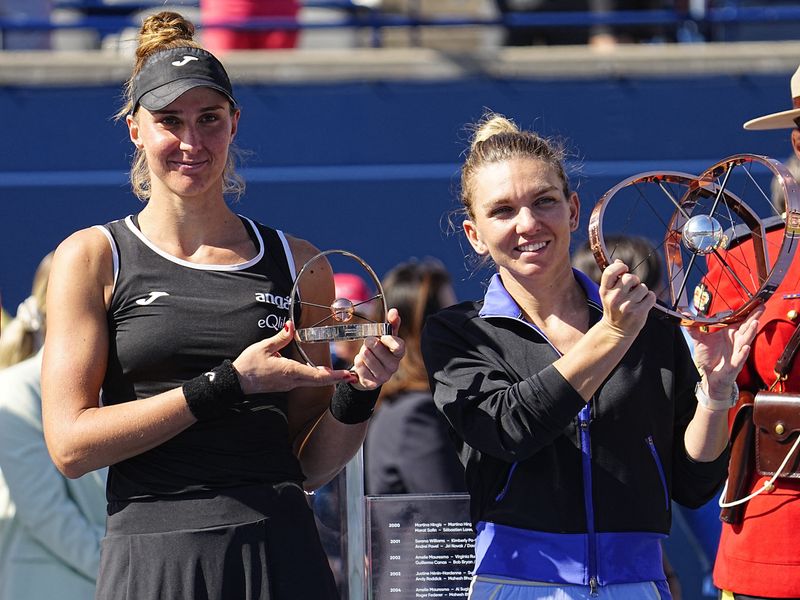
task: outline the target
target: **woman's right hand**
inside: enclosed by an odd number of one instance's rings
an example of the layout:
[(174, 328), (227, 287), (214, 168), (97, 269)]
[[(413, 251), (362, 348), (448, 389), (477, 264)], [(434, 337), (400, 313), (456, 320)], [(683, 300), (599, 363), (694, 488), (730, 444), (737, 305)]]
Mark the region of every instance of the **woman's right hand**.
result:
[(655, 294), (642, 283), (639, 277), (629, 272), (629, 268), (618, 258), (603, 271), (600, 284), (600, 294), (603, 306), (603, 321), (622, 337), (635, 337), (642, 329), (649, 313), (655, 304), (656, 298)]
[(285, 327), (275, 335), (249, 346), (233, 361), (233, 365), (238, 373), (240, 385), (245, 395), (261, 393), (284, 392), (300, 387), (315, 387), (331, 385), (341, 382), (352, 382), (356, 379), (350, 370), (336, 370), (322, 366), (311, 366), (283, 356), (279, 352), (292, 341), (295, 330), (292, 321), (287, 321)]

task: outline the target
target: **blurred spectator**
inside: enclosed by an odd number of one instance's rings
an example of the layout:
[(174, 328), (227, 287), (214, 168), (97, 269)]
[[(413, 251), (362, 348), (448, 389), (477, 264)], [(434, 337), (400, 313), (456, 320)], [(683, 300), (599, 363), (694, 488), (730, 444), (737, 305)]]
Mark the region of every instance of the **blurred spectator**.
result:
[[(649, 240), (639, 236), (610, 235), (604, 239), (611, 260), (620, 259), (639, 277), (645, 285), (659, 296), (664, 284), (659, 255)], [(575, 251), (572, 257), (572, 266), (599, 283), (602, 274), (587, 240)]]
[(406, 343), (406, 355), (401, 361), (398, 371), (383, 385), (378, 406), (370, 422), (365, 443), (365, 486), (367, 494), (432, 493), (465, 492), (464, 470), (449, 436), (447, 423), (434, 404), (420, 350), (421, 331), (427, 317), (456, 301), (449, 274), (441, 263), (429, 259), (421, 262), (411, 261), (398, 265), (385, 276), (382, 284), (388, 305), (398, 308), (401, 319), (399, 335)]
[(105, 517), (105, 470), (93, 472), (73, 481), (61, 475), (51, 461), (43, 437), (41, 411), (40, 375), (45, 314), (44, 295), (46, 291), (51, 254), (41, 262), (34, 278), (34, 292), (21, 306), (15, 319), (2, 334), (6, 365), (18, 360), (22, 361), (0, 370), (0, 467), (3, 476), (0, 480), (0, 600), (39, 600), (53, 598), (61, 600), (91, 600), (94, 596)]
[[(7, 19), (19, 19), (39, 21), (48, 21), (52, 10), (51, 0), (0, 0), (0, 18)], [(5, 30), (0, 32), (0, 49), (7, 50), (50, 50), (50, 30)]]
[(34, 355), (41, 347), (44, 341), (45, 319), (46, 315), (45, 302), (48, 279), (52, 257), (52, 253), (44, 257), (38, 266), (34, 274), (31, 293), (17, 308), (16, 317), (8, 323), (3, 323), (3, 327), (0, 333), (0, 369), (17, 363)]
[[(560, 27), (528, 25), (508, 28), (505, 44), (510, 46), (591, 44), (601, 48), (612, 46), (618, 42), (630, 43), (665, 38), (666, 32), (659, 26), (614, 26), (603, 24), (590, 26), (564, 26)], [(604, 15), (617, 11), (634, 11), (662, 9), (667, 4), (672, 4), (664, 0), (496, 0), (500, 13), (527, 13), (531, 14), (547, 12), (587, 12), (599, 15)], [(671, 40), (675, 35), (670, 35)]]
[(236, 50), (295, 48), (299, 34), (297, 29), (276, 29), (272, 30), (262, 29), (247, 30), (208, 26), (217, 23), (249, 24), (254, 20), (277, 20), (296, 21), (300, 6), (298, 0), (200, 0), (200, 9), (201, 21), (204, 27), (202, 34), (203, 43), (208, 50), (213, 53)]

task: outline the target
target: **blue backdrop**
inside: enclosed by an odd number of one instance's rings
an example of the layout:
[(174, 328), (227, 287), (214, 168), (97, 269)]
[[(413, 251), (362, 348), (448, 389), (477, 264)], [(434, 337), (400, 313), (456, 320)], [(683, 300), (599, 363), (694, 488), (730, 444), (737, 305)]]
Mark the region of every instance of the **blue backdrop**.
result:
[[(362, 255), (380, 275), (397, 262), (412, 256), (437, 256), (452, 269), (460, 298), (479, 295), (485, 274), (472, 274), (464, 263), (465, 248), (461, 237), (446, 234), (446, 215), (455, 208), (459, 163), (468, 135), (463, 124), (476, 120), (487, 107), (515, 118), (522, 125), (566, 139), (585, 216), (603, 192), (624, 177), (654, 168), (696, 172), (729, 154), (752, 151), (783, 159), (789, 154), (788, 132), (743, 132), (740, 124), (749, 117), (788, 107), (788, 75), (747, 77), (735, 76), (561, 80), (471, 79), (440, 83), (398, 82), (239, 86), (238, 95), (243, 111), (238, 144), (250, 152), (242, 169), (250, 185), (237, 210), (313, 242), (322, 249), (342, 247)], [(120, 104), (119, 87), (0, 88), (0, 112), (5, 116), (0, 147), (0, 291), (5, 306), (13, 310), (29, 291), (31, 275), (39, 259), (72, 231), (134, 212), (140, 205), (128, 192), (127, 169), (131, 147), (124, 124), (111, 119)], [(575, 240), (585, 239), (585, 226)]]

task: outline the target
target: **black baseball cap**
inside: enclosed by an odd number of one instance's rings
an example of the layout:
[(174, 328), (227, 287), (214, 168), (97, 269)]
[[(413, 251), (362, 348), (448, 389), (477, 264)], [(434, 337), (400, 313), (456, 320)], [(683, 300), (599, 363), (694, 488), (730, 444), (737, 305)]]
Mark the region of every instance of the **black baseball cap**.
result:
[(203, 49), (191, 47), (180, 47), (159, 51), (148, 57), (133, 81), (132, 88), (133, 111), (140, 105), (149, 110), (161, 110), (187, 91), (196, 87), (208, 87), (223, 93), (235, 106), (231, 83), (223, 66), (215, 56)]

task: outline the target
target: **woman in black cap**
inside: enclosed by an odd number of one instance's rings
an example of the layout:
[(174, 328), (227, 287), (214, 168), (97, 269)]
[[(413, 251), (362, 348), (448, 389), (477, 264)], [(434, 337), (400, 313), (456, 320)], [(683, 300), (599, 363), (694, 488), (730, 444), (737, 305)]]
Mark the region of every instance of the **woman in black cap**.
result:
[[(232, 213), (224, 196), (241, 194), (244, 185), (234, 172), (231, 150), (240, 115), (227, 74), (218, 60), (192, 40), (193, 26), (176, 13), (163, 12), (148, 18), (142, 26), (134, 71), (127, 88), (128, 102), (123, 110), (135, 151), (131, 177), (134, 193), (147, 203), (139, 214), (73, 234), (56, 250), (49, 289), (52, 301), (43, 370), (43, 406), (46, 441), (55, 464), (70, 478), (109, 464), (107, 528), (97, 589), (97, 598), (328, 599), (338, 595), (303, 492), (331, 479), (360, 446), (379, 388), (396, 369), (405, 347), (395, 335), (366, 339), (351, 372), (297, 363), (289, 345), (295, 330), (287, 312), (295, 272), (318, 251), (308, 243)], [(330, 266), (322, 263), (299, 288), (309, 306), (334, 293)], [(326, 344), (317, 344), (308, 351), (315, 365), (330, 365)], [(400, 320), (392, 309), (387, 317), (396, 330)], [(304, 306), (303, 320), (315, 318), (314, 309)]]

